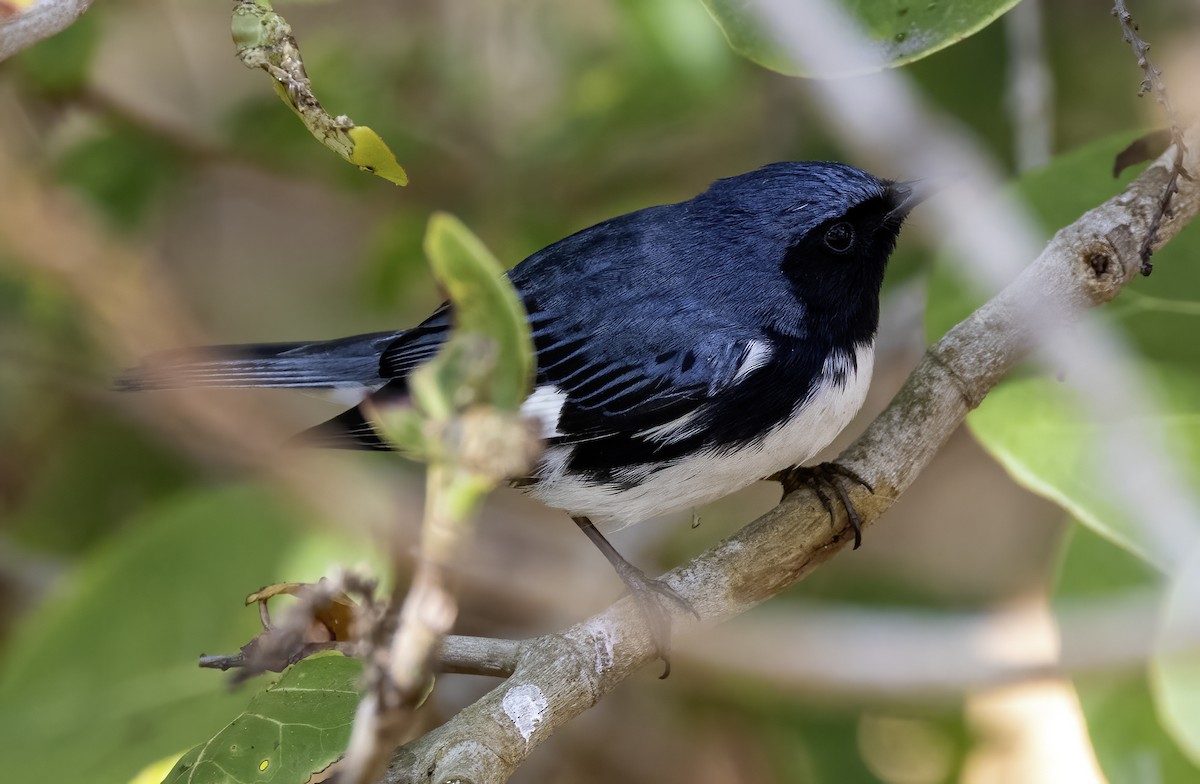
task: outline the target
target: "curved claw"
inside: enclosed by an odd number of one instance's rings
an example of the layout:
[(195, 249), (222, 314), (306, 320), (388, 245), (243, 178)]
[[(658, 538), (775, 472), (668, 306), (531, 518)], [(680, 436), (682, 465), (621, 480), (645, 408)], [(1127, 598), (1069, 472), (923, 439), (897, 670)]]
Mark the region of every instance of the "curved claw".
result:
[(659, 677), (664, 680), (671, 672), (670, 654), (671, 648), (671, 610), (664, 606), (664, 600), (668, 601), (678, 608), (691, 614), (699, 621), (701, 616), (692, 605), (663, 580), (648, 577), (644, 572), (625, 562), (624, 566), (616, 570), (637, 604), (648, 626), (658, 657), (664, 661), (664, 671)]
[(875, 492), (873, 486), (854, 471), (837, 463), (829, 462), (811, 466), (797, 466), (774, 474), (768, 479), (781, 482), (787, 494), (805, 486), (814, 492), (830, 517), (831, 524), (836, 524), (836, 518), (831, 501), (825, 491), (830, 488), (836, 493), (841, 504), (845, 510), (854, 535), (853, 549), (859, 549), (862, 541), (862, 520), (850, 497), (842, 479), (847, 479), (863, 487), (873, 494)]

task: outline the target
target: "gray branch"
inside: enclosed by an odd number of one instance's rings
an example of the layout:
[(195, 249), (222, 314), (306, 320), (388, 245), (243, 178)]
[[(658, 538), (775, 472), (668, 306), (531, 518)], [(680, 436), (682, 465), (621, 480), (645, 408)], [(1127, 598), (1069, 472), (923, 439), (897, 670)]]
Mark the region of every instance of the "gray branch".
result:
[(1140, 246), (1141, 268), (1142, 275), (1149, 275), (1152, 269), (1150, 259), (1161, 221), (1170, 210), (1172, 198), (1178, 188), (1178, 180), (1182, 177), (1190, 177), (1184, 164), (1184, 158), (1188, 151), (1183, 135), (1183, 131), (1164, 84), (1161, 71), (1149, 57), (1150, 46), (1138, 33), (1139, 28), (1123, 0), (1114, 0), (1113, 14), (1117, 19), (1122, 30), (1123, 38), (1130, 46), (1144, 75), (1139, 87), (1139, 96), (1151, 91), (1165, 113), (1175, 151), (1171, 173), (1165, 184), (1154, 216)]
[(450, 635), (443, 640), (436, 662), (438, 671), (448, 673), (482, 675), (498, 677), (508, 677), (514, 672), (520, 659), (522, 642), (512, 640)]
[[(934, 344), (891, 404), (843, 454), (840, 461), (873, 483), (875, 494), (856, 487), (851, 496), (867, 526), (877, 520), (910, 485), (963, 420), (1015, 363), (1037, 346), (1044, 321), (1027, 318), (1031, 308), (1069, 323), (1087, 309), (1110, 301), (1139, 273), (1141, 242), (1157, 214), (1160, 197), (1174, 167), (1174, 150), (1170, 150), (1117, 195), (1059, 231), (1038, 257), (1015, 281)], [(504, 783), (534, 748), (655, 657), (653, 644), (629, 598), (564, 632), (518, 644), (514, 671), (507, 680), (450, 721), (399, 749), (386, 778), (387, 783), (468, 781), (474, 784)], [(726, 540), (664, 576), (671, 586), (698, 610), (701, 620), (677, 616), (676, 634), (725, 622), (794, 584), (839, 551), (848, 542), (844, 512), (833, 527), (815, 495), (803, 490), (787, 495), (779, 505)], [(1174, 236), (1200, 209), (1200, 184), (1185, 179), (1154, 241), (1157, 248)]]
[(22, 50), (65, 29), (87, 10), (93, 0), (42, 0), (35, 5), (5, 22), (0, 23), (0, 62)]

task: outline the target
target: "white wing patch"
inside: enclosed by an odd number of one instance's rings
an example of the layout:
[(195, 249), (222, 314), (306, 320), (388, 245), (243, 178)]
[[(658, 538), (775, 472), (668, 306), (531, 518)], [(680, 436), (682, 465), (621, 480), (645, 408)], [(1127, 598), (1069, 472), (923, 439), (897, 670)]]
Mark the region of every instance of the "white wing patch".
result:
[(325, 399), (347, 407), (359, 405), (372, 394), (384, 386), (384, 382), (372, 385), (345, 383), (332, 387), (313, 391), (313, 396)]
[(762, 340), (750, 340), (747, 349), (735, 374), (733, 380), (735, 384), (765, 364), (770, 360), (772, 352), (770, 343)]
[(639, 432), (637, 435), (647, 440), (668, 444), (686, 439), (697, 432), (697, 428), (688, 426), (699, 414), (701, 410), (695, 410), (670, 421)]
[(544, 385), (537, 387), (523, 403), (520, 408), (520, 413), (523, 417), (537, 420), (540, 428), (539, 435), (544, 439), (563, 435), (558, 429), (562, 409), (567, 399), (567, 394), (554, 385)]

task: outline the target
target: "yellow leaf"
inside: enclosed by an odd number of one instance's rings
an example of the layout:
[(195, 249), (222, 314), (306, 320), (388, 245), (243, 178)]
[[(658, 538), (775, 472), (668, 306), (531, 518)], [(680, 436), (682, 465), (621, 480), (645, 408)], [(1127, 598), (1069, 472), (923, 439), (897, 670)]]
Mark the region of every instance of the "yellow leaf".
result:
[[(345, 641), (350, 640), (357, 604), (343, 593), (333, 596), (330, 604), (316, 607), (313, 612), (313, 620), (324, 626), (331, 640), (336, 641)], [(270, 599), (279, 595), (300, 596), (305, 589), (318, 587), (314, 584), (304, 583), (283, 583), (270, 585), (246, 597), (245, 603), (249, 605), (256, 602), (266, 603)]]
[(402, 186), (408, 184), (408, 176), (382, 138), (370, 128), (366, 126), (355, 126), (346, 131), (353, 143), (353, 147), (349, 159), (354, 164), (389, 181)]
[(129, 784), (160, 784), (172, 769), (178, 760), (184, 755), (180, 752), (148, 765), (130, 780)]

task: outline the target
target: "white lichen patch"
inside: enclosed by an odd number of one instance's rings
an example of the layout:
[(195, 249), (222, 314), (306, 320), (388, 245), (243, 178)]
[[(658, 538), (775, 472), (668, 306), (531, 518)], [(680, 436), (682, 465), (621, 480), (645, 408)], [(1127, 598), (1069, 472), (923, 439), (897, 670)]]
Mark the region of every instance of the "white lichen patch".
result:
[(442, 754), (438, 763), (438, 771), (475, 770), (487, 770), (496, 763), (496, 753), (483, 744), (469, 739), (454, 744)]
[(714, 568), (712, 564), (706, 564), (698, 567), (686, 565), (676, 571), (671, 581), (676, 591), (686, 597), (693, 597), (694, 608), (702, 614), (710, 597), (726, 598), (730, 597), (730, 583), (728, 577), (721, 568)]
[(544, 719), (548, 702), (544, 694), (535, 684), (521, 684), (510, 689), (502, 699), (502, 708), (527, 743), (535, 729)]
[(615, 661), (614, 647), (618, 632), (610, 620), (602, 616), (586, 623), (584, 627), (590, 638), (595, 651), (595, 669), (597, 674), (601, 674), (611, 668)]

